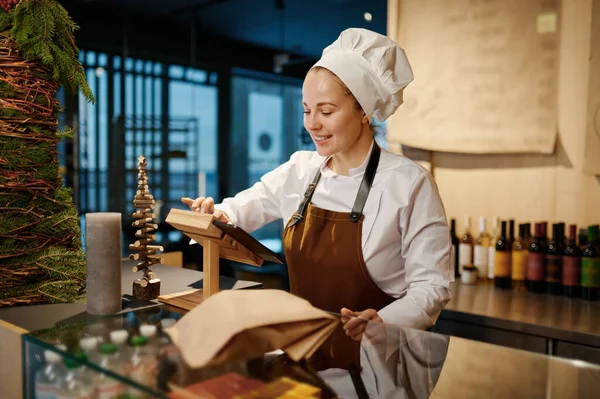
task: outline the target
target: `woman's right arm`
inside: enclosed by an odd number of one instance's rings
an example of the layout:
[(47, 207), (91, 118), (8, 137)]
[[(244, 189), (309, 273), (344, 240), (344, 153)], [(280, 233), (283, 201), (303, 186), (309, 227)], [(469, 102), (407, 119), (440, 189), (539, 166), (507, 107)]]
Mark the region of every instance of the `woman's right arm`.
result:
[(212, 198), (198, 198), (194, 200), (190, 198), (182, 198), (182, 202), (186, 203), (192, 210), (207, 213), (214, 213), (217, 219), (237, 225), (246, 231), (251, 232), (275, 220), (282, 218), (281, 209), (281, 202), (283, 198), (284, 183), (296, 161), (294, 154), (290, 160), (264, 175), (261, 180), (248, 189), (240, 192), (233, 197), (224, 199), (221, 204), (215, 204)]

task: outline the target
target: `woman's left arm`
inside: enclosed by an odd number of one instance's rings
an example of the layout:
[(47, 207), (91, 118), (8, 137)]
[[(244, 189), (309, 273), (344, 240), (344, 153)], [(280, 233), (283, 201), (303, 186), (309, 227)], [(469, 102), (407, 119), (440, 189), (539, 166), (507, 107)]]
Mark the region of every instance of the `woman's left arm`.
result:
[(366, 326), (365, 319), (418, 329), (426, 329), (434, 325), (439, 315), (451, 296), (449, 284), (455, 277), (450, 265), (451, 241), (445, 211), (436, 185), (429, 173), (419, 168), (419, 172), (413, 182), (408, 202), (400, 214), (399, 227), (402, 237), (401, 255), (405, 260), (405, 280), (408, 287), (405, 295), (382, 309), (342, 309), (342, 322), (347, 334), (357, 341), (361, 340)]
[(425, 329), (433, 326), (444, 307), (451, 297), (449, 285), (455, 277), (450, 265), (451, 243), (448, 224), (444, 208), (436, 185), (431, 175), (423, 170), (414, 181), (407, 206), (401, 212), (399, 226), (402, 237), (402, 256), (405, 260), (405, 280), (408, 287), (406, 295), (377, 312), (384, 322), (419, 329)]

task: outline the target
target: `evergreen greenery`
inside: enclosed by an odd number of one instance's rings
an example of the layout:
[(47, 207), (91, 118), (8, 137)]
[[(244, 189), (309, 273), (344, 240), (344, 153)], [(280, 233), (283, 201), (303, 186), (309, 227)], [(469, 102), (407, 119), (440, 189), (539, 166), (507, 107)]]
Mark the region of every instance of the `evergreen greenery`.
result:
[(79, 28), (71, 19), (66, 10), (56, 0), (30, 0), (28, 1), (21, 1), (15, 9), (9, 13), (0, 10), (0, 32), (8, 31), (9, 36), (15, 40), (23, 57), (28, 60), (39, 60), (52, 71), (52, 79), (72, 91), (80, 90), (87, 100), (93, 102), (94, 97), (86, 81), (85, 75), (78, 57), (78, 49), (74, 40), (73, 33)]
[(79, 218), (73, 203), (71, 190), (63, 187), (56, 157), (56, 146), (59, 140), (72, 134), (69, 128), (58, 131), (58, 118), (61, 108), (55, 96), (60, 84), (71, 91), (80, 91), (88, 101), (93, 102), (94, 98), (86, 81), (72, 34), (77, 28), (64, 8), (55, 0), (22, 0), (9, 13), (0, 9), (0, 306), (54, 302), (71, 302), (84, 297), (86, 272), (84, 255), (81, 248)]

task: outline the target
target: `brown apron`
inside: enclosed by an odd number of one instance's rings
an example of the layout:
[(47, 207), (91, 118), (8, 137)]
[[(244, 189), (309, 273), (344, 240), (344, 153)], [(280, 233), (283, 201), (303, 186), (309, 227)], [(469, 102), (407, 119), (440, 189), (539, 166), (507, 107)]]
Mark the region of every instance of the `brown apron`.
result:
[[(320, 169), (304, 195), (304, 199), (298, 210), (289, 221), (283, 233), (283, 247), (289, 271), (291, 293), (307, 300), (314, 306), (323, 310), (338, 313), (344, 307), (354, 311), (362, 311), (372, 308), (378, 311), (395, 300), (379, 288), (368, 273), (362, 253), (362, 228), (364, 216), (362, 212), (376, 172), (381, 151), (375, 142), (351, 213), (330, 211), (313, 206), (310, 201), (321, 175)], [(315, 369), (340, 368), (347, 369), (351, 366), (359, 366), (360, 352), (360, 344), (347, 336), (340, 324), (325, 343), (309, 362)]]

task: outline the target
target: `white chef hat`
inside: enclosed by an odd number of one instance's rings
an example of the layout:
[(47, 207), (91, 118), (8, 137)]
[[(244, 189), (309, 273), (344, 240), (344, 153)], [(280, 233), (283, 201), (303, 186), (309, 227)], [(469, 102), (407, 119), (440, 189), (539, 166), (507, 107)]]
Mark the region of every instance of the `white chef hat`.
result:
[(358, 28), (350, 28), (343, 31), (335, 42), (324, 49), (321, 58), (313, 67), (318, 66), (324, 67), (334, 73), (350, 90), (368, 116), (382, 122), (392, 115), (403, 102), (403, 90), (413, 79), (413, 74), (404, 50), (388, 37), (369, 30)]

